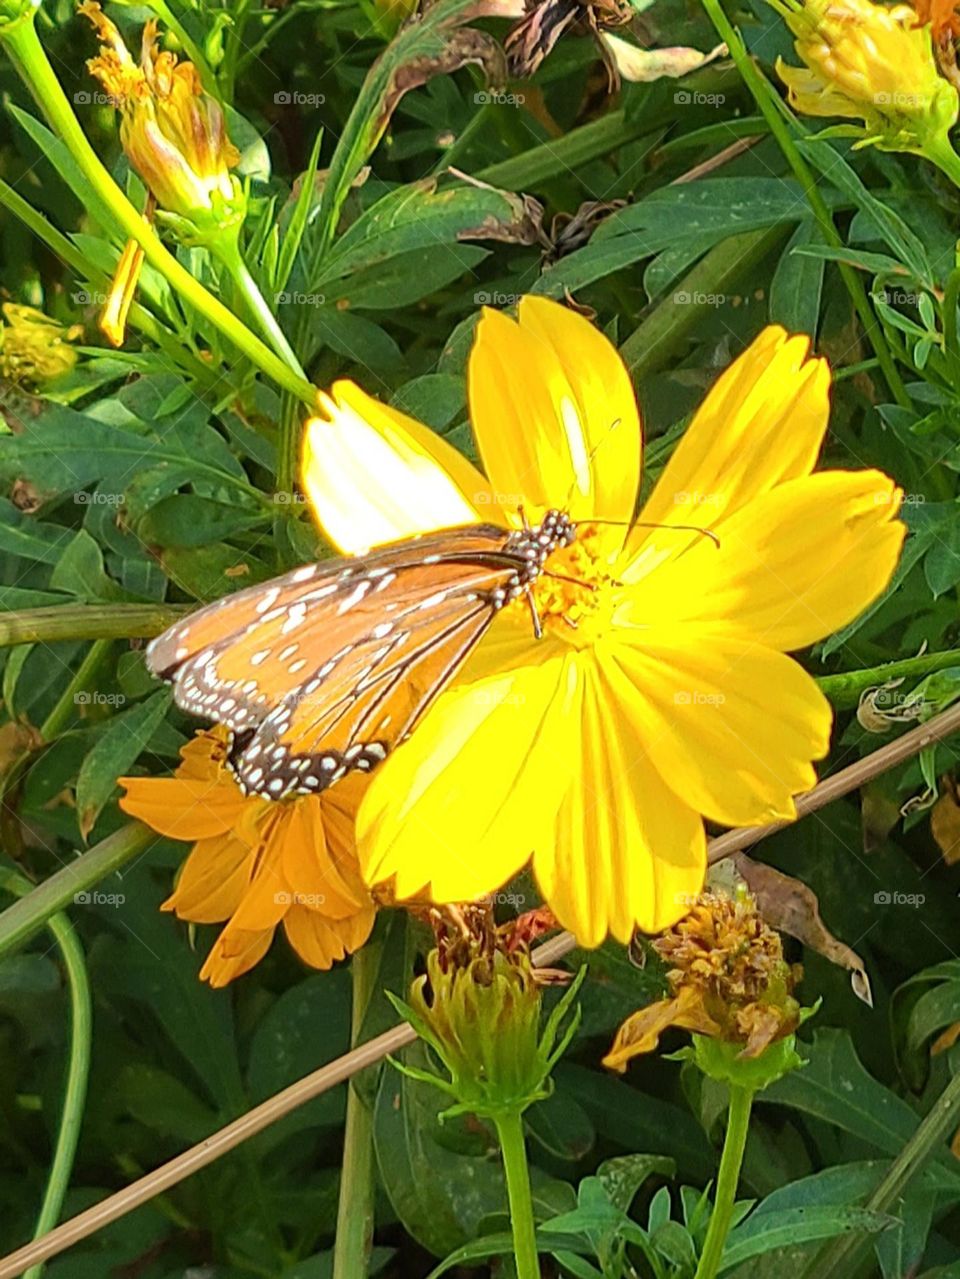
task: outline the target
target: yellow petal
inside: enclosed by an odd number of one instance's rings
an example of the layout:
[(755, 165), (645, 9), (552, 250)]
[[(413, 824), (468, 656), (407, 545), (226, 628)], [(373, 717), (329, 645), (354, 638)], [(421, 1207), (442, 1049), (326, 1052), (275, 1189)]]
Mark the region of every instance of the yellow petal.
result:
[(566, 510), (579, 522), (594, 517), (627, 524), (633, 516), (639, 483), (642, 442), (638, 408), (628, 373), (614, 346), (587, 320), (553, 301), (532, 296), (521, 299), (518, 322), (497, 311), (484, 309), (469, 363), (469, 402), (478, 448), (499, 506), (510, 513), (524, 503), (534, 511), (555, 506)]
[(604, 653), (604, 668), (613, 692), (638, 728), (647, 750), (671, 788), (694, 808), (712, 820), (731, 826), (759, 824), (796, 815), (792, 796), (812, 788), (817, 778), (811, 761), (824, 757), (829, 747), (832, 711), (812, 678), (793, 659), (750, 642), (709, 632), (664, 627), (635, 632), (630, 641), (608, 646)]
[(353, 915), (370, 900), (360, 876), (353, 847), (336, 851), (331, 845), (327, 832), (323, 799), (318, 796), (304, 796), (290, 802), (282, 839), (282, 860), (283, 876), (296, 903), (307, 906), (332, 919), (340, 919)]
[(118, 802), (124, 812), (142, 821), (158, 833), (170, 838), (190, 841), (223, 834), (234, 827), (247, 801), (235, 783), (227, 781), (196, 781), (179, 778), (146, 778), (131, 777), (117, 779), (127, 792)]
[(633, 1057), (651, 1052), (657, 1047), (661, 1034), (671, 1026), (691, 1030), (698, 1034), (717, 1035), (720, 1029), (703, 1008), (701, 995), (694, 987), (681, 987), (676, 997), (659, 1001), (640, 1010), (629, 1017), (620, 1027), (610, 1050), (603, 1060), (603, 1065), (623, 1073)]
[(174, 891), (160, 909), (174, 911), (179, 918), (198, 923), (213, 923), (228, 919), (237, 909), (248, 886), (254, 851), (244, 840), (221, 835), (197, 842), (180, 871)]
[(523, 865), (536, 845), (551, 837), (553, 817), (569, 771), (579, 762), (576, 656), (559, 643), (546, 640), (532, 647), (547, 654), (539, 665), (518, 668), (447, 692), (410, 737), (376, 773), (358, 815), (358, 843), (365, 879), (373, 885), (396, 874), (396, 893), (401, 898), (421, 894), (428, 885), (435, 901), (472, 900), (501, 886)]
[(598, 946), (608, 932), (624, 943), (638, 926), (648, 932), (659, 931), (684, 915), (702, 888), (706, 865), (704, 828), (698, 813), (668, 787), (656, 766), (657, 752), (648, 746), (618, 694), (593, 659), (582, 659), (581, 740), (577, 749), (577, 758), (559, 807), (554, 839), (539, 841), (533, 864), (542, 894), (562, 924), (575, 933), (581, 945)]
[(364, 944), (372, 931), (375, 915), (374, 905), (370, 904), (363, 909), (344, 919), (331, 920), (317, 912), (301, 906), (293, 906), (284, 919), (284, 930), (291, 945), (304, 962), (317, 969), (325, 970)]
[(274, 932), (273, 928), (253, 932), (236, 929), (231, 922), (220, 934), (214, 943), (200, 972), (200, 980), (207, 980), (213, 988), (221, 988), (256, 965), (269, 948)]
[(690, 548), (679, 560), (648, 575), (627, 593), (615, 620), (643, 627), (651, 618), (752, 637), (769, 648), (796, 650), (830, 635), (855, 618), (886, 589), (897, 563), (906, 528), (896, 517), (901, 494), (890, 479), (878, 471), (823, 472), (785, 484), (753, 502), (720, 527), (720, 548), (708, 542)]
[[(722, 374), (698, 410), (639, 517), (641, 523), (663, 525), (690, 524), (720, 532), (724, 519), (781, 483), (811, 472), (828, 423), (830, 374), (825, 360), (807, 360), (808, 338), (787, 336), (784, 330), (771, 326)], [(674, 558), (706, 538), (637, 527), (631, 534), (624, 554), (629, 563), (618, 576), (631, 582), (665, 559)]]
[(302, 482), (318, 520), (330, 540), (345, 554), (359, 554), (374, 546), (445, 528), (498, 520), (486, 479), (459, 453), (436, 434), (395, 409), (376, 401), (348, 380), (335, 383), (330, 395), (319, 395), (325, 416), (310, 419), (305, 430)]

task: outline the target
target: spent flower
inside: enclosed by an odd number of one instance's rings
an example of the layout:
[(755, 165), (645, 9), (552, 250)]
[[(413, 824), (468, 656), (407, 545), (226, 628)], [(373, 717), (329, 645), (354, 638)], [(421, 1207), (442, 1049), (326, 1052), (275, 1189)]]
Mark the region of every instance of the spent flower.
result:
[(637, 1011), (623, 1023), (603, 1064), (622, 1073), (634, 1057), (654, 1051), (664, 1030), (674, 1027), (694, 1032), (694, 1060), (711, 1077), (761, 1088), (798, 1062), (794, 1047), (794, 1033), (806, 1014), (793, 994), (802, 971), (785, 960), (780, 935), (765, 923), (752, 896), (742, 887), (732, 895), (706, 891), (686, 916), (649, 943), (667, 968), (668, 996)]
[(82, 325), (64, 326), (33, 307), (12, 303), (4, 303), (2, 309), (5, 322), (0, 329), (0, 375), (14, 382), (35, 386), (72, 371), (79, 356), (69, 344), (80, 336), (83, 330)]
[(203, 89), (199, 75), (192, 62), (179, 62), (174, 52), (158, 50), (158, 24), (152, 19), (144, 26), (140, 62), (135, 62), (115, 24), (103, 14), (97, 0), (85, 0), (78, 8), (94, 24), (101, 42), (101, 53), (87, 64), (121, 114), (120, 138), (129, 161), (157, 202), (158, 216), (172, 223), (184, 240), (200, 240), (238, 228), (245, 214), (246, 198), (240, 182), (230, 173), (241, 157), (227, 135), (224, 113), (219, 103)]

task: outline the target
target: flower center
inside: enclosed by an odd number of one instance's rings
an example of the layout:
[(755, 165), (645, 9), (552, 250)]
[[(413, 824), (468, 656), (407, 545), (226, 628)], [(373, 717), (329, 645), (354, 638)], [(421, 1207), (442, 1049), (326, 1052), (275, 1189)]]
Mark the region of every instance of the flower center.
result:
[[(609, 594), (606, 588), (612, 581), (609, 571), (609, 543), (596, 525), (582, 524), (577, 527), (576, 540), (571, 546), (559, 548), (550, 555), (541, 573), (532, 584), (532, 594), (544, 631), (550, 630), (574, 643), (585, 643), (593, 635), (598, 615)], [(526, 608), (529, 604), (521, 597), (512, 607)]]

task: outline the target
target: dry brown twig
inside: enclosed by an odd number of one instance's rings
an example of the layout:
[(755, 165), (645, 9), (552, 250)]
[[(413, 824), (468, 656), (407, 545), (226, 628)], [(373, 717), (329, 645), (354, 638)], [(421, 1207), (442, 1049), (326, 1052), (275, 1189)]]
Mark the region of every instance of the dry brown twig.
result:
[[(211, 1163), (295, 1109), (409, 1044), (415, 1037), (413, 1030), (406, 1023), (378, 1036), (298, 1081), (188, 1150), (118, 1192), (0, 1260), (0, 1279), (16, 1279), (29, 1267), (57, 1255)], [(797, 800), (797, 819), (810, 815), (902, 763), (930, 745), (960, 731), (960, 703), (831, 776)], [(779, 823), (730, 831), (709, 842), (708, 859), (711, 864), (747, 848), (792, 823)], [(532, 957), (538, 966), (550, 966), (576, 947), (572, 934), (562, 933), (537, 948)]]

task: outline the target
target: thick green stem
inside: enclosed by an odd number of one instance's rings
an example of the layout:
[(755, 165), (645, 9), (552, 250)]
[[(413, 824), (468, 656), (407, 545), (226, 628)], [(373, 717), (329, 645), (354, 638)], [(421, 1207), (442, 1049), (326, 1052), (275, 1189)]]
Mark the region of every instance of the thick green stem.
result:
[(522, 1114), (512, 1112), (495, 1120), (501, 1149), (508, 1196), (516, 1266), (518, 1279), (540, 1279), (540, 1274), (529, 1170), (525, 1144)]
[(88, 683), (111, 648), (111, 640), (97, 640), (91, 647), (52, 710), (43, 723), (40, 729), (40, 736), (47, 742), (52, 741), (62, 730), (76, 711), (76, 695), (86, 690)]
[[(367, 1279), (374, 1227), (375, 1171), (372, 1110), (360, 1095), (355, 1083), (349, 1085), (333, 1264), (333, 1279)], [(351, 965), (353, 999), (352, 1010), (351, 1047), (356, 1048), (361, 1043), (364, 1020), (374, 992), (379, 971), (380, 945), (373, 941), (352, 956)]]
[(51, 916), (72, 903), (77, 894), (89, 890), (145, 850), (157, 837), (150, 829), (138, 823), (132, 823), (109, 836), (36, 887), (0, 915), (0, 955), (8, 953), (21, 945), (47, 924)]
[(929, 674), (952, 667), (960, 667), (960, 649), (925, 654), (860, 670), (822, 677), (817, 680), (818, 685), (836, 709), (849, 709), (856, 706), (863, 692), (867, 689), (879, 686), (891, 680), (921, 678)]
[(703, 1249), (694, 1279), (715, 1279), (720, 1267), (724, 1248), (731, 1224), (748, 1130), (753, 1096), (753, 1091), (740, 1085), (731, 1084), (727, 1127), (716, 1187), (714, 1206)]
[(951, 180), (956, 187), (960, 188), (960, 159), (950, 143), (948, 136), (944, 134), (941, 138), (932, 138), (920, 154), (933, 163)]
[[(54, 1228), (58, 1221), (70, 1181), (86, 1100), (92, 1041), (92, 1008), (90, 987), (83, 952), (69, 919), (63, 914), (55, 914), (46, 921), (62, 956), (68, 982), (71, 1008), (70, 1049), (61, 1119), (46, 1188), (33, 1236), (37, 1240)], [(0, 870), (0, 887), (23, 899), (34, 887), (26, 878), (14, 872)], [(40, 1279), (45, 1265), (41, 1262), (25, 1272), (24, 1279)]]
[[(826, 242), (834, 248), (844, 248), (843, 241), (836, 229), (830, 211), (817, 186), (816, 178), (798, 150), (771, 86), (754, 64), (738, 32), (726, 17), (719, 0), (703, 0), (704, 6), (718, 33), (727, 45), (732, 59), (756, 102), (803, 191)], [(847, 263), (839, 262), (838, 269), (859, 319), (876, 355), (891, 393), (901, 406), (910, 407), (911, 403), (886, 339), (874, 313), (859, 273)]]
[(91, 639), (95, 640), (153, 638), (191, 610), (189, 606), (143, 604), (108, 604), (104, 605), (67, 605), (38, 608), (0, 614), (0, 648), (29, 643), (51, 643), (59, 641)]
[(221, 245), (212, 246), (218, 258), (226, 268), (243, 296), (259, 326), (278, 354), (298, 377), (307, 382), (307, 377), (283, 331), (242, 257), (237, 244), (232, 241), (226, 241)]
[(55, 74), (31, 22), (19, 22), (3, 29), (2, 40), (18, 72), (30, 90), (54, 131), (61, 137), (95, 193), (110, 211), (122, 233), (140, 244), (148, 261), (164, 276), (182, 299), (212, 323), (254, 364), (293, 395), (312, 406), (315, 401), (315, 388), (296, 374), (181, 265), (162, 243), (151, 226), (125, 196), (89, 143)]

